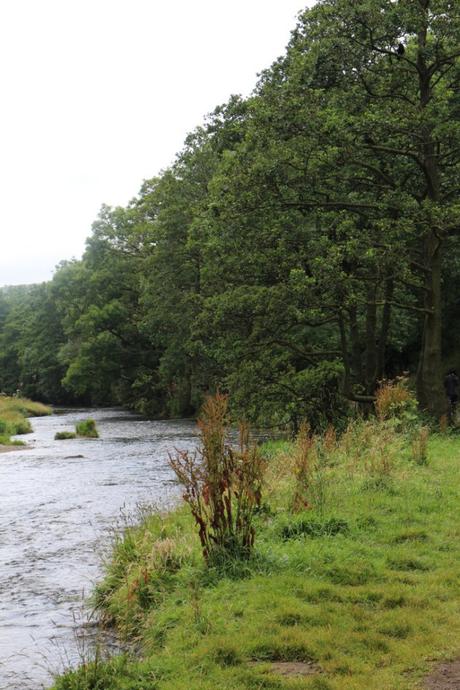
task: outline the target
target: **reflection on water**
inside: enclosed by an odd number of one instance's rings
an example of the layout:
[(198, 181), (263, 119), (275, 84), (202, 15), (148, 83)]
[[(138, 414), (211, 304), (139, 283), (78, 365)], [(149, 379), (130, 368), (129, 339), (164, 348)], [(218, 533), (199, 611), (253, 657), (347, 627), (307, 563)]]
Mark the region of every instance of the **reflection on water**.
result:
[[(121, 511), (131, 512), (140, 503), (154, 503), (164, 507), (173, 500), (178, 490), (167, 462), (168, 451), (175, 447), (181, 449), (190, 448), (196, 444), (196, 428), (192, 421), (145, 421), (119, 410), (65, 410), (54, 416), (32, 419), (34, 432), (26, 438), (32, 449), (0, 454), (0, 690), (40, 689), (50, 683), (50, 670), (57, 671), (65, 658), (66, 663), (77, 659), (75, 630), (84, 591), (88, 593), (100, 574), (101, 547), (109, 542), (111, 530)], [(56, 431), (73, 430), (76, 422), (90, 416), (96, 420), (101, 438), (54, 441)]]

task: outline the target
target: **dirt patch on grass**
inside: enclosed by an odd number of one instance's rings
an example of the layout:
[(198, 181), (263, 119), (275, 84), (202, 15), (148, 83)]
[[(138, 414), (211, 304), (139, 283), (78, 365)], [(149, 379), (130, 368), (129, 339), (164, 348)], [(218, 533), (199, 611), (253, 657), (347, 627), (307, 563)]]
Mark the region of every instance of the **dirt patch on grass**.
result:
[(310, 676), (321, 672), (320, 668), (316, 664), (307, 662), (273, 662), (270, 669), (273, 673), (284, 676)]
[[(270, 662), (268, 670), (269, 672), (277, 675), (293, 677), (304, 677), (318, 674), (322, 672), (321, 668), (313, 662), (303, 662), (293, 661), (289, 662), (283, 661), (277, 662)], [(260, 666), (260, 662), (250, 662), (250, 666)]]
[(441, 664), (434, 670), (426, 680), (425, 685), (426, 690), (460, 690), (460, 659), (457, 660)]

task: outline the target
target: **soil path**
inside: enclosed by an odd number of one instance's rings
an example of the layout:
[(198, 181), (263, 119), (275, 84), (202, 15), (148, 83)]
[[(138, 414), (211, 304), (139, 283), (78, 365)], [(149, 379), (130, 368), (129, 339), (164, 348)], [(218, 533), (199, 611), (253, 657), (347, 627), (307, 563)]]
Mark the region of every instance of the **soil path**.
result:
[(437, 667), (435, 671), (427, 678), (425, 685), (426, 690), (460, 690), (460, 659), (458, 660), (444, 663)]

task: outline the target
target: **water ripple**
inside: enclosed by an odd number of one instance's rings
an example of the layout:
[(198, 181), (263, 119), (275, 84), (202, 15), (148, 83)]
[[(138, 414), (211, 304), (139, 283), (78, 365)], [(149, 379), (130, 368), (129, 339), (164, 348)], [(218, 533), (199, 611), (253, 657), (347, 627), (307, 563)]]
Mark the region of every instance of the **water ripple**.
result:
[[(50, 672), (57, 672), (61, 665), (78, 660), (77, 621), (83, 593), (88, 593), (99, 576), (102, 549), (109, 541), (113, 526), (121, 511), (128, 512), (143, 503), (168, 504), (177, 494), (178, 489), (167, 463), (167, 454), (173, 447), (181, 449), (193, 447), (196, 442), (196, 427), (191, 421), (146, 421), (119, 410), (61, 410), (53, 416), (31, 420), (35, 431), (28, 439), (32, 448), (0, 455), (0, 690), (44, 689), (51, 681)], [(90, 416), (95, 419), (101, 436), (99, 440), (54, 441), (55, 432), (73, 429), (76, 422)]]

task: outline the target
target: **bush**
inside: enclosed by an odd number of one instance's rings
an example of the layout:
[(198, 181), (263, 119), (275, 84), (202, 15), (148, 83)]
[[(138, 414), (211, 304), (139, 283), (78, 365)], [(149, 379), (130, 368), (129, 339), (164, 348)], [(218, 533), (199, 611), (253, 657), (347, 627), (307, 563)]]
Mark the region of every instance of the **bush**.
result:
[(98, 438), (99, 434), (97, 430), (95, 421), (92, 419), (88, 419), (77, 423), (76, 426), (76, 435), (80, 437), (91, 438)]
[(418, 421), (418, 406), (417, 401), (413, 393), (409, 390), (407, 378), (400, 377), (392, 381), (382, 381), (376, 393), (375, 409), (379, 421), (384, 421), (391, 420), (399, 430), (405, 430)]
[(60, 440), (75, 439), (76, 437), (77, 436), (75, 432), (61, 431), (63, 432), (56, 432), (54, 439), (56, 440)]
[(261, 503), (262, 481), (265, 463), (256, 446), (249, 443), (249, 431), (246, 425), (240, 425), (239, 450), (227, 443), (228, 405), (226, 396), (218, 394), (207, 398), (198, 423), (201, 434), (201, 446), (198, 452), (178, 451), (169, 457), (169, 462), (180, 482), (185, 488), (184, 499), (190, 506), (192, 514), (199, 529), (199, 536), (206, 561), (215, 564), (222, 563), (229, 557), (248, 558), (252, 551), (255, 533), (253, 523), (254, 514)]

